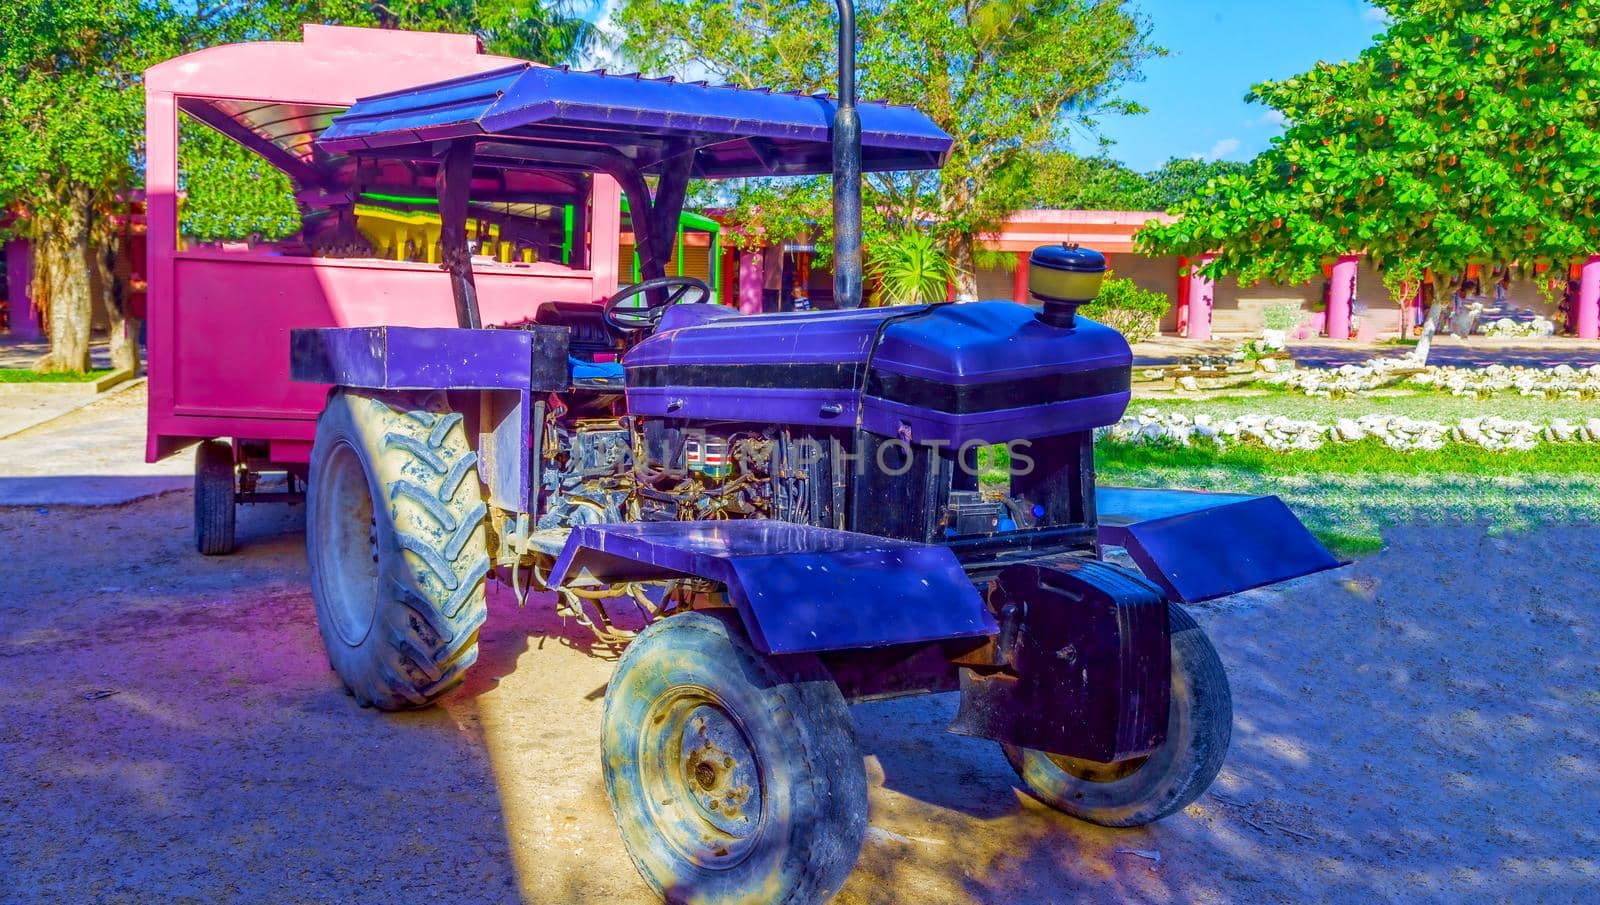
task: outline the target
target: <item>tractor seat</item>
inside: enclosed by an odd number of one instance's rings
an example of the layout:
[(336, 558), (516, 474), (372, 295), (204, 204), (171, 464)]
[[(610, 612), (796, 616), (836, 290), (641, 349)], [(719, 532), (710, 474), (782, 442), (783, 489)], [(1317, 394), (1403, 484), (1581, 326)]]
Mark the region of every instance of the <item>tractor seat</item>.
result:
[(623, 365), (619, 361), (601, 362), (589, 361), (570, 355), (568, 357), (569, 371), (574, 386), (583, 386), (600, 383), (606, 386), (620, 385), (626, 376)]
[(622, 336), (605, 321), (602, 306), (597, 303), (554, 301), (544, 303), (536, 310), (533, 322), (538, 325), (566, 327), (570, 332), (569, 351), (591, 355), (603, 353), (617, 354), (623, 351)]
[(619, 355), (623, 350), (622, 337), (604, 319), (602, 306), (596, 303), (553, 301), (542, 304), (535, 313), (534, 324), (565, 327), (570, 333), (568, 363), (569, 375), (574, 387), (599, 388), (613, 388), (623, 385), (624, 369), (619, 361), (595, 361), (597, 355)]

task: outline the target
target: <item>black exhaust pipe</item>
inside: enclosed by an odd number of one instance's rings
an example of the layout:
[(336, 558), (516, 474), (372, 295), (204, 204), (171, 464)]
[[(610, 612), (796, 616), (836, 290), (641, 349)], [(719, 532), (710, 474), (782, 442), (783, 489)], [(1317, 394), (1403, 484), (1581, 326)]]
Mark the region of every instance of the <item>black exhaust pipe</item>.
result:
[(838, 99), (831, 132), (833, 170), (834, 296), (838, 308), (859, 308), (862, 302), (863, 270), (861, 239), (862, 225), (862, 180), (860, 119), (856, 108), (855, 63), (856, 30), (852, 0), (836, 0), (839, 16), (838, 53)]

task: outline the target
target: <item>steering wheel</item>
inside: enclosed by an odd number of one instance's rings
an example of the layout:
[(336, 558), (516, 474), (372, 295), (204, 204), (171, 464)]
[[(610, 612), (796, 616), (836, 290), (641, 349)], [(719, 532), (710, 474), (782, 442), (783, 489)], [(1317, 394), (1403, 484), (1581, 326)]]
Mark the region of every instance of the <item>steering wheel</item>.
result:
[[(655, 329), (669, 306), (685, 301), (686, 297), (690, 297), (689, 303), (701, 303), (711, 298), (712, 290), (706, 283), (696, 278), (681, 276), (669, 276), (647, 280), (626, 286), (605, 300), (603, 310), (604, 321), (610, 326), (622, 332), (635, 332)], [(645, 296), (645, 306), (622, 308), (620, 303), (641, 295)]]

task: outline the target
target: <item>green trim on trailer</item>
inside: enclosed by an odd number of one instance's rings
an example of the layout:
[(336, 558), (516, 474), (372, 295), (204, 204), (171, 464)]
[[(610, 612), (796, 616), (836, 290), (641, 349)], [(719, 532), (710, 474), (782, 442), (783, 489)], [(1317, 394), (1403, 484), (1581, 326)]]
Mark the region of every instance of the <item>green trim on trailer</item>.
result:
[(574, 205), (564, 205), (563, 210), (563, 228), (562, 263), (570, 265), (571, 261), (574, 235), (575, 215)]

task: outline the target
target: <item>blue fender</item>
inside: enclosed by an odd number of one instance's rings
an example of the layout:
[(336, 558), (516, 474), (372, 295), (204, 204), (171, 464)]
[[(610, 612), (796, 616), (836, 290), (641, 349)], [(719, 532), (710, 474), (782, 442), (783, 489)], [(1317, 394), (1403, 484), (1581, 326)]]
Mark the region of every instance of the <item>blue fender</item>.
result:
[(1099, 519), (1098, 537), (1102, 544), (1124, 547), (1146, 577), (1160, 585), (1173, 600), (1195, 603), (1343, 566), (1309, 531), (1278, 497), (1158, 489), (1100, 488), (1095, 493)]
[(998, 627), (951, 549), (767, 519), (696, 522), (652, 522), (577, 526), (551, 569), (549, 586), (601, 584), (697, 577), (724, 584), (757, 649), (770, 654), (834, 651), (992, 635)]

